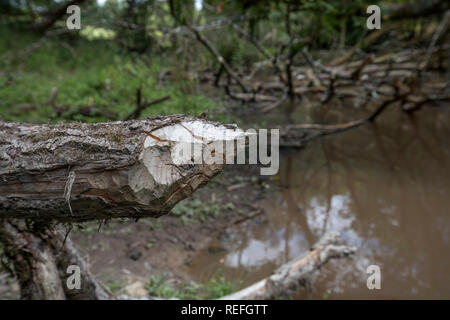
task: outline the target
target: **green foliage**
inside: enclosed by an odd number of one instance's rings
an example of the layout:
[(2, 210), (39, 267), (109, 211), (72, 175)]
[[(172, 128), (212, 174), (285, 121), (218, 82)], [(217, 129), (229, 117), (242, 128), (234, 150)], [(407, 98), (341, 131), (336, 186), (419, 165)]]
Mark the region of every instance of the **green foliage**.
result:
[(117, 280), (112, 280), (107, 283), (107, 284), (110, 291), (116, 294), (122, 289), (123, 285), (121, 281)]
[(213, 277), (207, 282), (203, 284), (199, 284), (192, 281), (178, 284), (170, 280), (169, 275), (165, 273), (158, 276), (151, 275), (147, 287), (149, 295), (152, 296), (168, 299), (172, 298), (187, 299), (216, 299), (234, 292), (242, 284), (239, 282), (228, 281), (224, 276), (217, 275)]
[(177, 292), (173, 286), (167, 281), (168, 279), (168, 275), (164, 273), (163, 274), (159, 276), (151, 275), (149, 279), (149, 283), (147, 285), (148, 292), (150, 296), (161, 297), (159, 298), (169, 299), (175, 297), (175, 296)]
[(225, 277), (221, 276), (217, 276), (210, 279), (210, 280), (205, 286), (207, 292), (206, 297), (208, 299), (214, 299), (219, 298), (232, 293), (236, 290), (238, 285), (235, 283), (228, 281)]
[(232, 205), (221, 205), (208, 201), (202, 201), (198, 199), (185, 199), (177, 204), (172, 210), (171, 214), (179, 218), (186, 224), (194, 222), (201, 222), (205, 221), (209, 217), (216, 217), (221, 210), (232, 209)]
[(324, 300), (328, 300), (330, 295), (332, 292), (332, 290), (331, 289), (327, 289), (323, 294), (322, 299)]
[[(305, 39), (311, 49), (335, 48), (339, 42), (350, 46), (362, 39), (367, 33), (365, 26), (366, 6), (380, 1), (359, 0), (353, 1), (327, 0), (295, 0), (276, 2), (267, 0), (249, 1), (214, 0), (204, 1), (204, 10), (195, 10), (194, 1), (178, 1), (164, 2), (152, 0), (142, 0), (135, 3), (116, 0), (107, 1), (101, 8), (95, 2), (83, 5), (83, 31), (42, 38), (19, 27), (31, 23), (31, 16), (59, 6), (59, 2), (35, 0), (13, 7), (8, 3), (8, 18), (15, 19), (15, 28), (3, 22), (0, 31), (0, 117), (4, 120), (15, 120), (31, 122), (56, 122), (61, 120), (98, 121), (123, 119), (136, 108), (136, 90), (141, 86), (143, 100), (150, 101), (169, 95), (171, 99), (147, 108), (140, 117), (178, 113), (199, 114), (206, 110), (215, 108), (215, 103), (197, 92), (197, 82), (192, 79), (192, 69), (203, 70), (205, 65), (218, 69), (218, 62), (193, 38), (185, 37), (189, 33), (181, 27), (188, 24), (205, 26), (203, 32), (229, 64), (236, 70), (241, 66), (250, 67), (256, 62), (266, 59), (256, 48), (235, 31), (233, 27), (224, 23), (222, 29), (208, 27), (216, 21), (232, 21), (274, 55), (283, 47), (290, 48), (283, 53), (294, 56), (305, 44)], [(289, 2), (292, 37), (296, 40), (293, 45), (287, 46), (291, 38), (286, 31), (286, 15)], [(163, 84), (156, 80), (163, 69), (169, 71), (171, 81)], [(62, 108), (56, 108), (47, 102), (54, 87), (58, 89), (55, 104)], [(79, 111), (87, 107), (99, 111), (89, 115)], [(61, 19), (53, 28), (63, 27), (65, 22)]]
[(231, 32), (226, 36), (222, 37), (222, 39), (218, 45), (218, 51), (224, 58), (228, 62), (232, 65), (242, 65), (250, 68), (253, 64), (261, 59), (261, 54), (256, 50), (254, 46), (246, 41), (242, 40), (233, 33)]
[(302, 26), (302, 35), (307, 36), (311, 34), (316, 34), (316, 41), (314, 45), (317, 47), (323, 46), (328, 47), (334, 43), (343, 27), (346, 31), (346, 43), (351, 45), (356, 43), (366, 34), (367, 30), (365, 26), (365, 22), (367, 18), (366, 9), (368, 5), (376, 4), (380, 1), (367, 0), (343, 1), (339, 0), (308, 0), (303, 3), (302, 9), (297, 15), (298, 20)]
[[(38, 39), (26, 33), (15, 33), (2, 30), (0, 42), (0, 69), (4, 71), (0, 73), (0, 118), (11, 121), (44, 122), (56, 122), (62, 120), (103, 121), (110, 119), (123, 119), (136, 108), (136, 89), (141, 87), (143, 100), (150, 101), (169, 95), (170, 99), (162, 103), (151, 106), (144, 111), (141, 117), (179, 113), (183, 113), (195, 115), (215, 107), (215, 102), (195, 92), (187, 92), (183, 89), (190, 81), (186, 80), (174, 81), (169, 84), (159, 84), (157, 78), (160, 72), (167, 67), (159, 57), (151, 57), (144, 61), (133, 56), (119, 54), (114, 44), (109, 41), (89, 41), (80, 39), (72, 45), (54, 40), (42, 41), (35, 49), (32, 45), (38, 43)], [(77, 110), (90, 105), (104, 112), (96, 117), (78, 114)], [(58, 89), (55, 105), (66, 107), (65, 111), (59, 114), (48, 102), (53, 87)]]

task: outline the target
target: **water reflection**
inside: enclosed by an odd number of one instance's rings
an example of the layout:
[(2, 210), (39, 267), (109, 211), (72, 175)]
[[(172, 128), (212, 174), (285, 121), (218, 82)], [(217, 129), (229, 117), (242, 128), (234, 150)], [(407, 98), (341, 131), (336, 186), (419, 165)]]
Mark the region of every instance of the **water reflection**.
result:
[[(263, 220), (252, 221), (230, 231), (237, 235), (225, 243), (217, 239), (216, 244), (225, 247), (227, 251), (219, 254), (201, 253), (192, 262), (191, 274), (200, 281), (221, 268), (231, 279), (240, 278), (244, 280), (243, 285), (249, 284), (269, 274), (277, 266), (302, 254), (328, 229), (340, 231), (342, 242), (359, 247), (357, 255), (351, 260), (331, 262), (322, 270), (311, 292), (300, 292), (297, 298), (372, 298), (450, 298), (450, 122), (448, 110), (428, 109), (409, 117), (395, 111), (383, 117), (385, 121), (314, 142), (308, 147), (282, 160), (280, 170), (280, 190), (264, 202), (266, 213)], [(369, 291), (366, 286), (366, 267), (372, 264), (380, 265), (382, 275), (382, 291)]]

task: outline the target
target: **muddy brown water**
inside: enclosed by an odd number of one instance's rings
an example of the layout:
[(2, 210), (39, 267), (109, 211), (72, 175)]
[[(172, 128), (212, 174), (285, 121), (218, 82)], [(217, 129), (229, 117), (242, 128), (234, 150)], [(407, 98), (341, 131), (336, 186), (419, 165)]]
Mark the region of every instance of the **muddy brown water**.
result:
[[(394, 110), (384, 115), (377, 123), (312, 142), (305, 148), (282, 158), (279, 173), (274, 179), (273, 193), (258, 204), (266, 210), (264, 215), (225, 231), (210, 243), (209, 247), (195, 256), (186, 271), (197, 281), (204, 282), (214, 275), (223, 274), (227, 279), (240, 282), (241, 288), (267, 276), (280, 265), (301, 255), (329, 229), (341, 232), (341, 242), (358, 248), (357, 254), (351, 259), (330, 261), (318, 274), (310, 290), (301, 290), (296, 298), (325, 299), (353, 299), (450, 298), (450, 109), (429, 108), (408, 116)], [(369, 290), (366, 285), (368, 275), (365, 271), (369, 265), (379, 265), (381, 272), (381, 290)]]

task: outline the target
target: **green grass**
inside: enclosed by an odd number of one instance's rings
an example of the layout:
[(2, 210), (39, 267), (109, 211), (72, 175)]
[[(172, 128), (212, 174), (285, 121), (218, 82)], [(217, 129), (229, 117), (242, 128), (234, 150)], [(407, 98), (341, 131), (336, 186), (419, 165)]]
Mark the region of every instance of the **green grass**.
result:
[(115, 294), (119, 293), (122, 289), (123, 287), (123, 283), (121, 281), (117, 280), (112, 280), (107, 283), (109, 290)]
[(172, 210), (170, 214), (179, 218), (186, 224), (197, 222), (204, 222), (207, 218), (211, 217), (215, 217), (219, 214), (221, 210), (228, 210), (233, 209), (233, 205), (230, 203), (226, 205), (217, 204), (210, 201), (204, 201), (195, 198), (191, 199), (186, 199), (178, 203)]
[[(176, 70), (176, 66), (171, 66), (163, 59), (151, 56), (141, 57), (120, 53), (112, 42), (104, 40), (90, 41), (79, 39), (69, 46), (66, 41), (59, 41), (52, 39), (41, 42), (35, 49), (29, 50), (38, 41), (37, 37), (28, 34), (8, 31), (3, 29), (0, 33), (0, 117), (9, 121), (54, 122), (65, 120), (76, 120), (93, 122), (117, 119), (122, 119), (135, 109), (136, 103), (136, 89), (141, 86), (143, 100), (150, 101), (169, 95), (170, 99), (162, 103), (151, 106), (142, 113), (141, 118), (149, 116), (182, 113), (196, 115), (206, 110), (216, 108), (215, 103), (197, 92), (195, 82)], [(77, 114), (77, 110), (88, 105), (94, 106), (97, 110), (108, 110), (115, 116), (103, 116), (89, 117)], [(58, 89), (55, 104), (61, 106), (68, 106), (68, 110), (59, 115), (48, 102), (53, 87)], [(168, 67), (177, 77), (169, 83), (159, 84), (157, 78), (160, 72)], [(35, 105), (33, 109), (25, 108), (31, 104)]]
[(212, 278), (205, 284), (199, 284), (194, 282), (176, 283), (169, 281), (169, 276), (166, 274), (162, 274), (158, 276), (151, 276), (147, 285), (149, 295), (152, 296), (168, 299), (172, 298), (185, 299), (216, 299), (234, 292), (238, 289), (240, 282), (228, 281), (225, 277), (217, 275)]

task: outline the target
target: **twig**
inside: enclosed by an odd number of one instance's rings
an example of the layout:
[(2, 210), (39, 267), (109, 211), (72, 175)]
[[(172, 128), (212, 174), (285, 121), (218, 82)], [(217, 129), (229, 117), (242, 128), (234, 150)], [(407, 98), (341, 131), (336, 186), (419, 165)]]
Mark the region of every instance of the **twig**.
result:
[(274, 103), (272, 103), (269, 105), (265, 107), (261, 110), (262, 113), (266, 113), (276, 108), (282, 104), (286, 99), (287, 97), (287, 93), (284, 93), (284, 94), (279, 100)]
[(223, 67), (230, 77), (235, 80), (244, 91), (245, 92), (251, 92), (250, 88), (246, 85), (245, 84), (236, 73), (234, 73), (230, 66), (226, 63), (224, 59), (217, 51), (212, 45), (207, 38), (204, 37), (197, 29), (190, 26), (188, 26), (189, 30), (191, 30), (194, 34), (199, 42), (204, 45), (211, 54), (213, 54), (216, 59)]
[(149, 102), (141, 102), (142, 97), (141, 96), (141, 91), (139, 87), (136, 94), (137, 104), (136, 109), (128, 115), (125, 119), (126, 120), (130, 120), (139, 118), (142, 112), (147, 108), (153, 105), (158, 104), (170, 99), (170, 96), (168, 95)]
[(326, 92), (325, 95), (321, 101), (321, 103), (325, 105), (326, 104), (331, 100), (334, 95), (335, 91), (335, 87), (334, 86), (336, 78), (336, 74), (334, 73), (332, 73), (330, 78), (328, 87)]
[(433, 36), (429, 46), (426, 53), (424, 60), (419, 66), (419, 70), (424, 70), (427, 66), (431, 57), (431, 55), (437, 42), (439, 38), (443, 32), (447, 27), (448, 22), (450, 18), (450, 10), (447, 10), (444, 15), (444, 17), (439, 25), (436, 30)]
[(246, 221), (254, 218), (263, 214), (264, 212), (265, 211), (260, 208), (257, 209), (244, 217), (233, 222), (234, 225), (240, 224)]
[(72, 189), (73, 184), (76, 178), (76, 175), (74, 171), (71, 171), (68, 176), (67, 180), (66, 181), (64, 192), (64, 196), (69, 208), (70, 212), (70, 213), (73, 217), (73, 212), (71, 207), (70, 200)]

